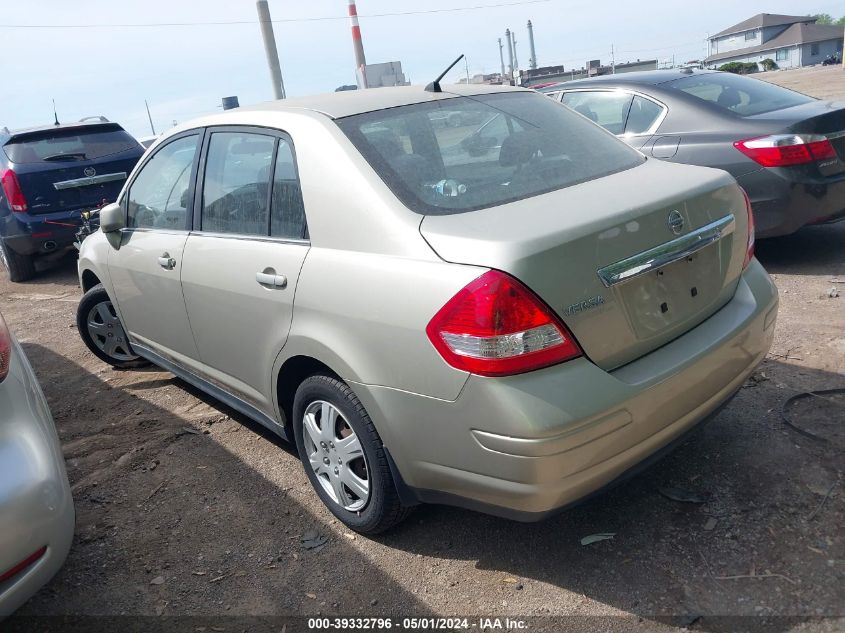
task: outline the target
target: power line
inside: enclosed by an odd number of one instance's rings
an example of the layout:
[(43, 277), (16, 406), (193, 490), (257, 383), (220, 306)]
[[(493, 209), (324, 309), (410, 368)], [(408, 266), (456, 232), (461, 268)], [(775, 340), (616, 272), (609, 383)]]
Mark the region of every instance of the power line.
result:
[[(0, 28), (37, 29), (35, 28), (52, 29), (101, 28), (137, 28), (160, 27), (210, 26), (255, 24), (255, 20), (237, 20), (233, 21), (177, 22), (119, 24), (0, 24)], [(378, 18), (468, 11), (545, 3), (551, 2), (553, 0), (520, 0), (516, 1), (471, 6), (373, 14), (359, 15), (360, 18)], [(348, 20), (348, 15), (332, 16), (279, 19), (272, 20), (273, 23), (287, 23)]]

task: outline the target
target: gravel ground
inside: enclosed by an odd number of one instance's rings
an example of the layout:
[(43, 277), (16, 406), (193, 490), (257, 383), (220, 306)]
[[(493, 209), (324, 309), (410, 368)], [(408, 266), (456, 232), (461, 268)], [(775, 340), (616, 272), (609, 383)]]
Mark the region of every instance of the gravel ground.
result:
[[(195, 615), (213, 618), (219, 626), (207, 630), (244, 630), (256, 623), (235, 620), (236, 615), (410, 615), (533, 616), (532, 628), (554, 630), (562, 624), (548, 616), (621, 616), (619, 620), (571, 619), (566, 625), (583, 630), (724, 630), (831, 631), (845, 628), (845, 511), (843, 497), (845, 398), (804, 398), (788, 410), (793, 421), (829, 440), (823, 443), (798, 434), (782, 423), (781, 408), (788, 397), (806, 390), (845, 387), (845, 296), (830, 297), (832, 287), (844, 294), (845, 245), (845, 224), (808, 228), (792, 236), (759, 243), (758, 255), (780, 287), (781, 306), (773, 351), (727, 408), (673, 453), (641, 475), (595, 500), (538, 524), (520, 524), (448, 507), (421, 507), (398, 529), (373, 539), (354, 535), (334, 520), (314, 495), (292, 448), (163, 370), (114, 371), (86, 351), (74, 327), (74, 312), (80, 294), (72, 258), (62, 261), (27, 285), (0, 281), (0, 308), (32, 361), (53, 411), (64, 449), (77, 509), (76, 537), (69, 558), (57, 577), (20, 610), (19, 615), (144, 615), (165, 623), (167, 616)], [(683, 487), (707, 498), (705, 503), (680, 503), (658, 493), (662, 487)], [(580, 538), (600, 532), (614, 532), (614, 538), (582, 547)], [(317, 532), (327, 543), (311, 550), (302, 542)], [(36, 628), (31, 620), (12, 620), (11, 627)], [(723, 616), (754, 616), (727, 622)]]
[(840, 66), (817, 66), (788, 70), (766, 72), (753, 75), (753, 77), (774, 83), (822, 99), (836, 99), (841, 100), (845, 99), (845, 70)]

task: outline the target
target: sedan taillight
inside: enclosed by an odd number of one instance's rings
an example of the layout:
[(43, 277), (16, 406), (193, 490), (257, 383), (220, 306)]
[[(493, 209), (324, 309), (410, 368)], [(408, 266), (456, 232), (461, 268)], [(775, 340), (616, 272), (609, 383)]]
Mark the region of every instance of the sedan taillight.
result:
[(502, 272), (491, 270), (471, 282), (455, 295), (431, 320), (426, 329), (429, 339), (447, 363), (458, 369), (484, 376), (503, 376), (523, 373), (572, 359), (581, 355), (581, 351), (566, 327), (536, 295), (517, 280)]
[(12, 348), (11, 339), (11, 335), (5, 322), (1, 314), (0, 317), (0, 383), (8, 376), (11, 359)]
[(823, 135), (813, 134), (783, 134), (751, 138), (734, 142), (734, 147), (747, 156), (765, 167), (784, 167), (804, 164), (837, 158), (836, 152), (829, 139)]

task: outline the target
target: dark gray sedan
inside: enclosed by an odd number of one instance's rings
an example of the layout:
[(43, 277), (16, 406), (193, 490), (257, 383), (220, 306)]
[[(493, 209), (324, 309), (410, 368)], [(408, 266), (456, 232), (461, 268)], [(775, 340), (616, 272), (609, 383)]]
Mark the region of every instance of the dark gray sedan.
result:
[(751, 198), (758, 238), (789, 234), (808, 224), (845, 220), (845, 102), (822, 101), (757, 79), (712, 71), (669, 70), (611, 75), (545, 86), (542, 91), (596, 122), (648, 156), (676, 162), (721, 168), (732, 174)]

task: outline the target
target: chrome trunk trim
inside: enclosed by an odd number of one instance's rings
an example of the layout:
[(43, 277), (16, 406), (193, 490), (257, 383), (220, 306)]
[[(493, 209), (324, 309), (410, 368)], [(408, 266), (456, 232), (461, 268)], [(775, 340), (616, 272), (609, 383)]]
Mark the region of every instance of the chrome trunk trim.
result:
[(609, 288), (614, 285), (653, 271), (685, 258), (721, 239), (735, 230), (736, 226), (734, 214), (730, 214), (678, 238), (596, 270), (598, 275), (605, 287)]
[(104, 174), (62, 181), (53, 183), (54, 190), (62, 190), (82, 187), (120, 180), (124, 180), (128, 177), (126, 172)]

